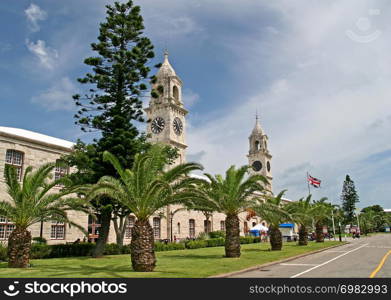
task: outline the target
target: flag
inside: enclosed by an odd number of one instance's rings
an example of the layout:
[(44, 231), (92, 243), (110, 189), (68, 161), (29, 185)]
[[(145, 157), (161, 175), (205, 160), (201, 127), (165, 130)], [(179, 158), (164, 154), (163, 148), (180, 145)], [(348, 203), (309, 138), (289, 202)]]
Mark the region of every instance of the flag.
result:
[(320, 188), (321, 180), (317, 179), (318, 178), (312, 177), (312, 176), (308, 174), (307, 176), (307, 180), (309, 183), (310, 184), (314, 187), (316, 188)]

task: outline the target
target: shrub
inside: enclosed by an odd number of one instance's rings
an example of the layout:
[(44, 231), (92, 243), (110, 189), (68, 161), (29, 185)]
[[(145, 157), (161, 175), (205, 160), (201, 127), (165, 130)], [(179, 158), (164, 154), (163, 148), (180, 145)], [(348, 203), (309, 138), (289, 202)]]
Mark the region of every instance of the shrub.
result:
[(214, 238), (206, 240), (207, 244), (207, 247), (211, 247), (224, 246), (225, 244), (225, 239), (220, 237), (221, 238)]
[(225, 238), (225, 232), (223, 231), (212, 231), (214, 232), (210, 232), (209, 235), (211, 239), (218, 238)]
[(3, 245), (5, 244), (0, 243), (0, 261), (6, 261), (7, 259), (7, 246)]
[(196, 240), (194, 241), (190, 241), (186, 242), (186, 248), (191, 249), (203, 248), (207, 246), (207, 241), (205, 240)]
[(240, 243), (242, 244), (259, 243), (261, 241), (260, 237), (248, 236), (244, 236), (246, 237), (241, 236), (240, 239)]
[(32, 238), (33, 243), (43, 244), (47, 244), (47, 240), (45, 238), (41, 237), (36, 237)]
[(52, 258), (62, 257), (79, 256), (87, 256), (91, 255), (92, 251), (96, 244), (92, 243), (78, 243), (76, 244), (63, 244), (51, 245), (52, 250), (50, 254), (51, 259)]
[(50, 257), (52, 246), (47, 245), (43, 243), (33, 243), (31, 246), (30, 258), (35, 259), (39, 259), (46, 258)]
[(209, 235), (208, 234), (204, 232), (200, 232), (197, 237), (196, 240), (205, 240), (209, 238)]
[(167, 243), (155, 242), (154, 250), (157, 252), (162, 251), (178, 250), (182, 250), (186, 248), (184, 243)]
[(111, 255), (122, 254), (122, 246), (119, 245), (114, 243), (109, 243), (111, 244), (106, 244), (103, 253), (105, 255)]
[(128, 245), (123, 245), (121, 251), (122, 254), (130, 254), (130, 244)]

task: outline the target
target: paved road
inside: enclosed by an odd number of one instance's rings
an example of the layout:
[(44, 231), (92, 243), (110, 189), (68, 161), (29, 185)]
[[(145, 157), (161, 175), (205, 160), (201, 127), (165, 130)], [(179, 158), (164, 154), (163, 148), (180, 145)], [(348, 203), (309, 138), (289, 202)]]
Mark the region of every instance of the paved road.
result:
[[(341, 278), (368, 278), (371, 274), (379, 265), (389, 251), (391, 251), (391, 234), (380, 234), (369, 237), (363, 237), (359, 239), (351, 240), (349, 244), (286, 262), (235, 275), (231, 277), (258, 278), (277, 277), (290, 278), (302, 278), (306, 277), (315, 278), (330, 278), (334, 277)], [(391, 278), (391, 254), (386, 259), (381, 269), (376, 273), (375, 277), (386, 277)]]

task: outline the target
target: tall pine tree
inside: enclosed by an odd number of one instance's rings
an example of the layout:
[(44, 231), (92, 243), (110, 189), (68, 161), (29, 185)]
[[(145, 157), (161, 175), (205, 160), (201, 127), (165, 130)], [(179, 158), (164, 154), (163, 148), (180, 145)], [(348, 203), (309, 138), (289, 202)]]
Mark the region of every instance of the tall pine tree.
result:
[(359, 197), (356, 191), (354, 182), (351, 179), (349, 175), (346, 175), (345, 182), (344, 180), (343, 187), (341, 197), (342, 205), (342, 209), (344, 213), (345, 223), (346, 224), (352, 224), (354, 221), (356, 205), (359, 201)]
[[(131, 168), (135, 155), (147, 146), (144, 136), (140, 136), (137, 128), (134, 123), (143, 121), (142, 103), (141, 98), (146, 91), (148, 82), (153, 77), (148, 77), (150, 70), (148, 64), (154, 56), (153, 46), (150, 40), (143, 34), (144, 26), (139, 6), (134, 6), (132, 0), (125, 3), (116, 2), (112, 5), (107, 5), (107, 16), (105, 22), (100, 24), (100, 30), (97, 42), (90, 45), (97, 55), (85, 59), (84, 63), (93, 69), (83, 77), (77, 80), (87, 87), (84, 95), (77, 94), (72, 97), (80, 110), (75, 115), (76, 124), (81, 126), (82, 131), (100, 132), (101, 137), (89, 145), (78, 142), (74, 153), (67, 157), (67, 161), (79, 170), (72, 177), (79, 183), (96, 183), (99, 178), (105, 175), (117, 176), (112, 164), (103, 163), (102, 154), (106, 150), (114, 154), (125, 168)], [(97, 199), (94, 204), (100, 217), (101, 226), (98, 241), (93, 256), (97, 257), (103, 254), (103, 250), (108, 237), (112, 213), (119, 212), (123, 217), (124, 213), (113, 200), (107, 199)]]

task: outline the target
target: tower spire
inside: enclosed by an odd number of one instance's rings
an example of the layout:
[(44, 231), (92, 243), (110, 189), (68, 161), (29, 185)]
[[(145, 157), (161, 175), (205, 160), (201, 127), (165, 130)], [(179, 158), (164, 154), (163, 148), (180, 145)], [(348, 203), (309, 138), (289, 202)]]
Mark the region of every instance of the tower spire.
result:
[(253, 130), (252, 132), (253, 136), (255, 134), (260, 134), (262, 135), (263, 133), (259, 120), (258, 110), (256, 110), (256, 116), (255, 114), (256, 120), (255, 125)]

